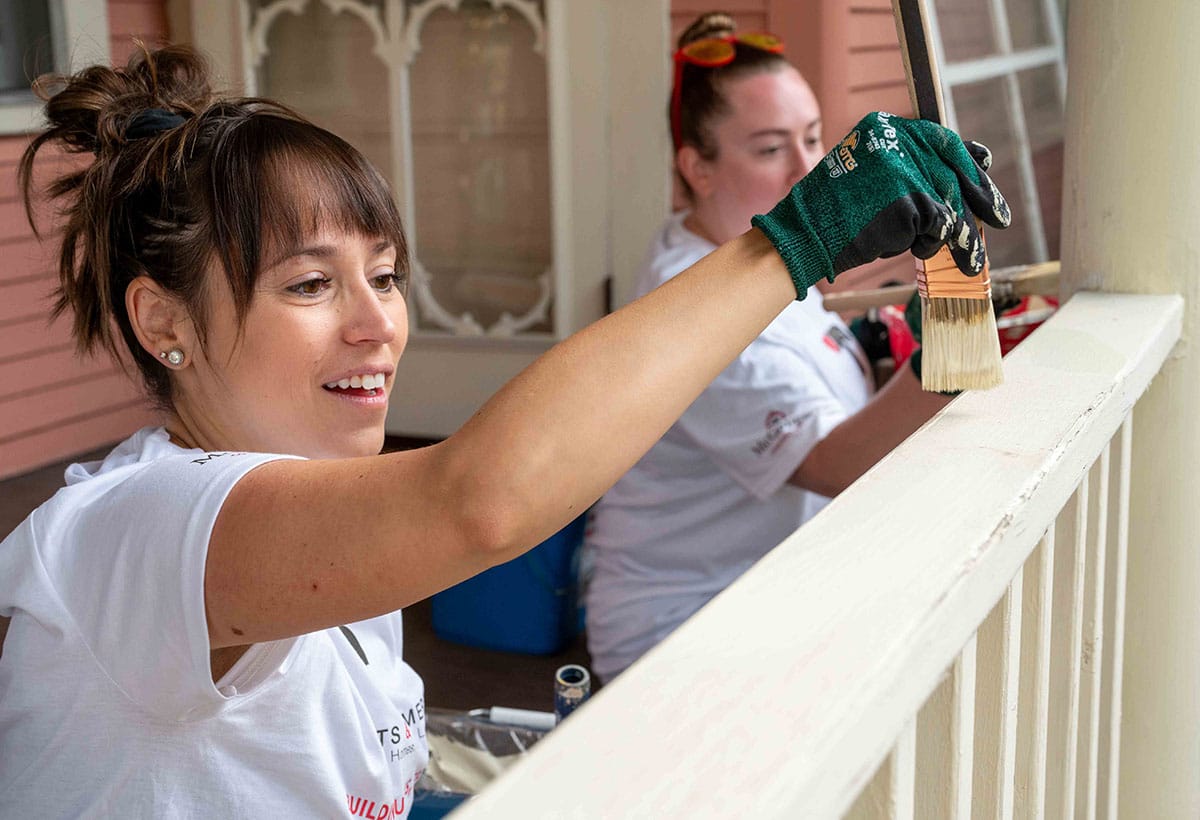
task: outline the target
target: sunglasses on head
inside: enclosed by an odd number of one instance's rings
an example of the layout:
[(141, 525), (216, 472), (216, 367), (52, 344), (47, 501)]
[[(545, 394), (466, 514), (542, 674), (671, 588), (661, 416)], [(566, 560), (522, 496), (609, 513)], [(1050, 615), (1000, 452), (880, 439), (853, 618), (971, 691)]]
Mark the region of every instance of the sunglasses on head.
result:
[(778, 36), (765, 32), (700, 39), (686, 44), (673, 54), (674, 76), (671, 105), (671, 120), (673, 141), (677, 151), (681, 144), (681, 91), (683, 68), (685, 64), (708, 68), (714, 68), (730, 64), (735, 59), (738, 44), (762, 51), (781, 55), (785, 46)]

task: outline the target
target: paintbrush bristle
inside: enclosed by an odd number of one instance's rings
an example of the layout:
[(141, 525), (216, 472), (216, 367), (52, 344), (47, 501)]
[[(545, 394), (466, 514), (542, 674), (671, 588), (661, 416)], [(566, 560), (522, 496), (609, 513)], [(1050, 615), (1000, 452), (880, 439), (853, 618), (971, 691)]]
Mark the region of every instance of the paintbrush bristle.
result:
[(1003, 379), (998, 332), (991, 299), (922, 297), (922, 386), (925, 390), (943, 392), (988, 389), (999, 385)]

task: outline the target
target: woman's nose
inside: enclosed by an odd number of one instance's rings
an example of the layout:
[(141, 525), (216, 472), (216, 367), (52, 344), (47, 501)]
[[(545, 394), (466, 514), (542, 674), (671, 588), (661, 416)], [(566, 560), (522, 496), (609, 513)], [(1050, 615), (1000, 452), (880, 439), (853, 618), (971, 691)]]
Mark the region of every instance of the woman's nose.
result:
[(796, 164), (796, 181), (805, 176), (816, 167), (824, 153), (822, 146), (819, 144), (815, 146), (810, 145), (805, 138), (801, 137), (794, 145), (794, 153)]
[(390, 343), (396, 337), (396, 322), (392, 315), (392, 310), (405, 310), (405, 303), (398, 294), (386, 301), (364, 283), (363, 287), (355, 290), (350, 298), (345, 317), (345, 335), (348, 342), (355, 343), (367, 342)]

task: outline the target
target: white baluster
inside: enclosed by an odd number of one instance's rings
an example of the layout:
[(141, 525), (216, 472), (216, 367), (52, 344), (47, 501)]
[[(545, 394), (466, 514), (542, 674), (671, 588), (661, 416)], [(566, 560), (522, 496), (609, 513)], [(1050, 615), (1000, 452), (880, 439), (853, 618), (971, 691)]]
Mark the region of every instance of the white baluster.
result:
[(1106, 799), (1105, 815), (1112, 820), (1117, 819), (1120, 753), (1122, 680), (1123, 672), (1126, 580), (1129, 522), (1130, 475), (1133, 415), (1131, 410), (1120, 430), (1120, 469), (1118, 481), (1118, 498), (1114, 579), (1111, 691), (1108, 733)]

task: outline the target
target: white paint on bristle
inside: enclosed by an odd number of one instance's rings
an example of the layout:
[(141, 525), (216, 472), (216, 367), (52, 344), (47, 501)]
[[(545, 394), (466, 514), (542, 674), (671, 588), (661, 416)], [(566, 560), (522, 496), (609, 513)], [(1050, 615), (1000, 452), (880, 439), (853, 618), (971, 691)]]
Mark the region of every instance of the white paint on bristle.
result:
[(991, 299), (922, 299), (922, 386), (925, 390), (942, 392), (989, 389), (1002, 383), (1003, 375), (998, 333)]

